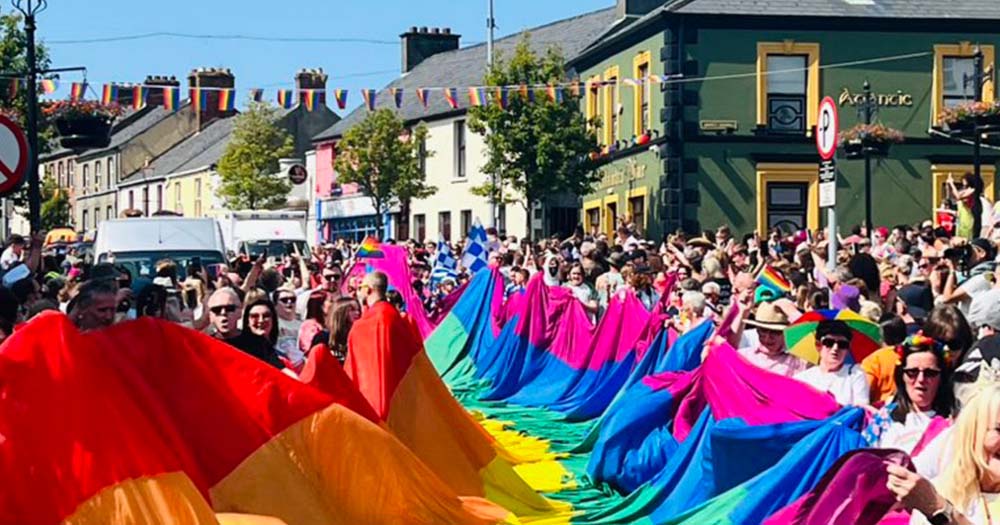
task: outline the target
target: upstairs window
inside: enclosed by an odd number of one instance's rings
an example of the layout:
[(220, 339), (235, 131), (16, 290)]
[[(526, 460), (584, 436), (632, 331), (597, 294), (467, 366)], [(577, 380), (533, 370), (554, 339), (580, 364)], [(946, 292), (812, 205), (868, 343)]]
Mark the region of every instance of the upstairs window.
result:
[(790, 41), (758, 43), (757, 72), (757, 129), (764, 129), (768, 132), (790, 134), (811, 134), (815, 125), (820, 96), (819, 83), (819, 45), (814, 43), (798, 43)]

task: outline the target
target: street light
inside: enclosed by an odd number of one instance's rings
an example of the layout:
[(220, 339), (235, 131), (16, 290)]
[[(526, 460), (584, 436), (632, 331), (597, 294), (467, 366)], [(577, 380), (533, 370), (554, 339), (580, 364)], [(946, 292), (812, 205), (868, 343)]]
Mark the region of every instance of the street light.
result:
[[(864, 167), (865, 175), (864, 179), (865, 189), (865, 220), (867, 237), (871, 237), (873, 233), (872, 202), (871, 163), (871, 148), (866, 146), (862, 148), (864, 160)], [(858, 111), (859, 117), (866, 125), (870, 125), (878, 112), (878, 101), (871, 96), (871, 87), (867, 78), (863, 84), (864, 102), (859, 105)]]
[(27, 111), (27, 135), (29, 150), (28, 179), (29, 219), (32, 232), (40, 232), (40, 185), (38, 169), (38, 114), (37, 77), (39, 73), (36, 62), (35, 35), (36, 26), (35, 21), (35, 16), (46, 9), (48, 5), (47, 0), (12, 0), (13, 7), (22, 13), (25, 17), (24, 26), (26, 35), (27, 75), (26, 81)]

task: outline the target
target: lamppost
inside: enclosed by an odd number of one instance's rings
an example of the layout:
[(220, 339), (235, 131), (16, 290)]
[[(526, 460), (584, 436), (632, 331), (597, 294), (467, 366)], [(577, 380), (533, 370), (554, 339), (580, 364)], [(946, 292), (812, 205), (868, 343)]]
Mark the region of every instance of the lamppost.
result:
[[(865, 220), (867, 236), (871, 237), (873, 233), (872, 202), (871, 165), (871, 149), (865, 146), (862, 150), (864, 159), (865, 209)], [(871, 87), (869, 81), (866, 79), (863, 85), (864, 101), (860, 104), (858, 109), (859, 119), (863, 120), (865, 125), (870, 125), (878, 112), (878, 102), (871, 95)]]
[[(983, 85), (989, 80), (984, 69), (984, 56), (979, 45), (977, 45), (973, 55), (973, 72), (971, 75), (967, 74), (963, 74), (963, 91), (971, 83), (973, 87), (974, 102), (981, 102), (983, 95)], [(973, 125), (973, 158), (974, 174), (977, 180), (981, 180), (981, 144), (983, 131), (978, 122)]]

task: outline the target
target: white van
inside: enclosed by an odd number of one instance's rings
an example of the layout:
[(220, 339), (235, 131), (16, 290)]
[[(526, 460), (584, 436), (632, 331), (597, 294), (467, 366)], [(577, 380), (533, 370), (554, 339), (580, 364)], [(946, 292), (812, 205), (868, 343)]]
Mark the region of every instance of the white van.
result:
[(180, 277), (184, 278), (188, 267), (193, 263), (204, 268), (209, 268), (226, 262), (225, 247), (220, 227), (213, 218), (152, 217), (105, 220), (99, 223), (93, 251), (97, 262), (109, 262), (112, 255), (115, 264), (125, 267), (131, 274), (133, 279), (154, 277), (156, 262), (163, 259), (172, 259), (178, 266)]
[(243, 210), (227, 212), (218, 217), (226, 245), (234, 254), (247, 254), (252, 259), (264, 254), (270, 257), (279, 258), (285, 255), (293, 255), (297, 251), (301, 254), (309, 253), (306, 238), (306, 211), (268, 211)]

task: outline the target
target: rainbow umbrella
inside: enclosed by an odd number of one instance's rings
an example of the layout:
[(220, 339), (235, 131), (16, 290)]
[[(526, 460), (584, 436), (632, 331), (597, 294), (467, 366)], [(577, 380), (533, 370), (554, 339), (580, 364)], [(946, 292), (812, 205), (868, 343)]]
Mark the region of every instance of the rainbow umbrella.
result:
[(833, 320), (844, 321), (853, 332), (851, 340), (851, 355), (855, 363), (860, 363), (865, 357), (881, 347), (881, 331), (878, 325), (864, 317), (850, 310), (817, 310), (805, 313), (793, 324), (784, 330), (784, 335), (788, 352), (814, 364), (818, 363), (819, 357), (815, 336), (818, 324), (822, 321)]

